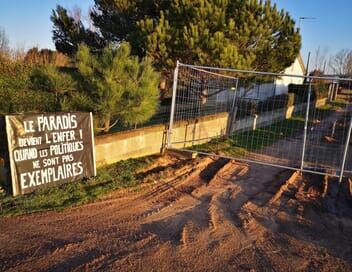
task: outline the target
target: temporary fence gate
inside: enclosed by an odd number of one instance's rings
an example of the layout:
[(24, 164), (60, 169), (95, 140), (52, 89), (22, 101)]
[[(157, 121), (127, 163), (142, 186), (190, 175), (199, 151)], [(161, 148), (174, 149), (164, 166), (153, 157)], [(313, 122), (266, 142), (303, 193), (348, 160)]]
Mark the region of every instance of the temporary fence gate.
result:
[[(351, 143), (352, 115), (352, 79), (281, 74), (275, 73), (238, 70), (199, 66), (177, 63), (174, 75), (173, 94), (168, 139), (168, 148), (206, 154), (307, 172), (340, 177), (340, 182), (344, 175), (352, 175), (352, 151), (349, 147)], [(332, 102), (329, 106), (325, 105), (326, 100)], [(223, 117), (224, 113), (227, 119), (225, 126)], [(210, 118), (212, 123), (204, 122)], [(187, 126), (186, 130), (178, 128)]]

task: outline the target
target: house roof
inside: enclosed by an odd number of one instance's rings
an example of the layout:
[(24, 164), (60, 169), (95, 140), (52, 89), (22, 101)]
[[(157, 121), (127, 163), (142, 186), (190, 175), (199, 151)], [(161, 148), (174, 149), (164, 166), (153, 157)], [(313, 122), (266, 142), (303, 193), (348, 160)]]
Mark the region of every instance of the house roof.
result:
[[(302, 72), (302, 75), (306, 75), (306, 68), (302, 58), (301, 54), (298, 54), (298, 55), (294, 61), (290, 66), (285, 69), (284, 73), (289, 73), (287, 74), (294, 73), (298, 74), (297, 73), (301, 74)], [(295, 71), (295, 69), (300, 69), (300, 71)]]
[(302, 70), (304, 74), (305, 75), (306, 75), (306, 71), (307, 73), (305, 65), (302, 58), (301, 54), (299, 53), (298, 57), (297, 58)]

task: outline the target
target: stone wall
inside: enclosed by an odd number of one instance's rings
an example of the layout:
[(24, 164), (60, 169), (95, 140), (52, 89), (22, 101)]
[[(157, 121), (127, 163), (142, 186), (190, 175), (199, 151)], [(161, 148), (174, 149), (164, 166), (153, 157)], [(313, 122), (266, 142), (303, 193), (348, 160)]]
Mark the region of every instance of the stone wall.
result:
[(183, 148), (207, 142), (216, 137), (224, 136), (226, 133), (228, 122), (228, 112), (209, 115), (187, 121), (176, 122), (173, 126), (171, 139), (172, 147), (177, 148)]
[[(98, 167), (103, 165), (110, 164), (123, 160), (156, 154), (161, 152), (166, 145), (168, 125), (155, 125), (152, 126), (95, 137), (96, 162)], [(219, 113), (217, 114), (204, 116), (199, 118), (186, 121), (175, 122), (173, 126), (172, 135), (172, 147), (177, 148), (185, 148), (197, 144), (208, 142), (213, 138), (225, 135), (227, 131), (228, 123), (228, 113)], [(270, 123), (291, 117), (293, 113), (302, 110), (304, 103), (303, 105), (287, 108), (289, 109), (280, 109), (273, 112), (263, 113), (257, 116), (255, 122), (252, 116), (235, 121), (233, 128), (237, 131), (252, 129), (270, 124)], [(5, 131), (3, 126), (1, 138), (5, 140), (1, 142), (0, 154), (0, 181), (4, 179), (8, 175), (7, 148)], [(326, 103), (325, 99), (316, 103), (322, 105)], [(5, 124), (0, 120), (0, 126)]]
[[(106, 164), (110, 164), (122, 160), (150, 155), (160, 153), (166, 145), (167, 133), (167, 125), (156, 125), (133, 130), (114, 133), (109, 135), (99, 136), (95, 137), (95, 146), (97, 167)], [(187, 121), (174, 122), (172, 133), (172, 142), (181, 142), (172, 145), (176, 148), (180, 148), (202, 143), (209, 141), (213, 138), (225, 134), (227, 125), (228, 117), (228, 113), (222, 113), (218, 114), (210, 115)]]
[(124, 131), (102, 136), (95, 137), (95, 142), (96, 162), (98, 167), (105, 164), (110, 164), (122, 160), (160, 153), (166, 138), (166, 129), (164, 125), (154, 125), (156, 126), (151, 126), (128, 131)]

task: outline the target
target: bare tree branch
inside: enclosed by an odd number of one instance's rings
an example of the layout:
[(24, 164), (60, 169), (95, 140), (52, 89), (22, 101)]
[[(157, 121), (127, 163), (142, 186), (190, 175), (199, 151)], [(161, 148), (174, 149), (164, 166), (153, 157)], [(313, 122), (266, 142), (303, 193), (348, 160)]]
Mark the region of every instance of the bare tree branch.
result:
[(0, 53), (7, 53), (9, 50), (9, 42), (4, 29), (0, 27)]
[(330, 59), (330, 67), (335, 74), (340, 75), (352, 75), (352, 50), (348, 49), (342, 49), (334, 56)]

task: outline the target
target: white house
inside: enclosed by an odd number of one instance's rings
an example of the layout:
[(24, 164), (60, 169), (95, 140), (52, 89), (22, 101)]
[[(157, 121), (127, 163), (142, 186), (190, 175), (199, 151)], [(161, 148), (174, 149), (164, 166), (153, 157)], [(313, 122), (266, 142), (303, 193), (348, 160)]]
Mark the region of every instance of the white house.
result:
[[(303, 84), (305, 78), (301, 77), (280, 76), (276, 78), (271, 82), (253, 84), (250, 89), (246, 89), (243, 87), (239, 87), (237, 91), (237, 96), (240, 97), (257, 100), (264, 100), (270, 97), (277, 95), (288, 93), (288, 84)], [(288, 75), (299, 75), (304, 76), (306, 73), (306, 69), (300, 54), (295, 60), (293, 64), (284, 70), (283, 74)], [(216, 95), (214, 100), (217, 102), (225, 102), (233, 98), (235, 92), (221, 92)], [(257, 78), (258, 82), (262, 76), (258, 75)], [(236, 84), (234, 81), (234, 87)]]
[[(304, 78), (296, 77), (284, 76), (279, 79), (276, 80), (275, 96), (276, 95), (283, 94), (288, 92), (288, 85), (291, 84), (303, 84), (304, 80)], [(299, 75), (303, 76), (306, 75), (306, 69), (301, 56), (299, 53), (299, 55), (291, 66), (285, 69), (284, 74), (291, 75)]]
[[(243, 88), (239, 90), (243, 95), (244, 97), (254, 99), (263, 100), (269, 97), (282, 94), (288, 93), (288, 84), (303, 84), (304, 80), (303, 77), (282, 76), (277, 78), (272, 82), (270, 83), (260, 83), (255, 85), (252, 89), (245, 91)], [(306, 69), (300, 54), (295, 60), (293, 64), (284, 70), (283, 74), (288, 75), (297, 75), (304, 76), (306, 73)]]

